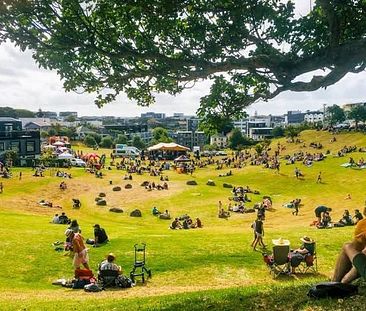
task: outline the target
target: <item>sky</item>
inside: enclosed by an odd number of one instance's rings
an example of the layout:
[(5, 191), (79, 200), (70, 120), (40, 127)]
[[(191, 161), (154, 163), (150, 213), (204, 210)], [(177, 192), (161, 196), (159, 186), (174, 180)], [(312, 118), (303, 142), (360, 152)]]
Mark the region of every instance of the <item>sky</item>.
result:
[[(61, 82), (55, 71), (51, 71), (39, 68), (32, 58), (31, 51), (22, 52), (10, 43), (0, 44), (0, 91), (1, 95), (0, 106), (6, 106), (34, 111), (41, 109), (45, 111), (77, 111), (79, 116), (88, 115), (99, 116), (103, 115), (132, 117), (148, 111), (163, 112), (169, 115), (178, 112), (188, 115), (194, 115), (199, 106), (199, 101), (201, 97), (209, 93), (210, 81), (204, 81), (196, 83), (195, 87), (175, 96), (160, 94), (156, 96), (156, 104), (149, 107), (138, 107), (135, 102), (130, 101), (124, 94), (120, 95), (115, 102), (106, 105), (100, 109), (94, 103), (95, 94), (78, 94), (74, 92), (65, 92)], [(348, 74), (340, 82), (327, 88), (312, 92), (285, 92), (267, 102), (258, 102), (249, 107), (246, 111), (251, 115), (255, 113), (262, 114), (282, 115), (289, 110), (315, 110), (322, 109), (323, 104), (330, 105), (366, 101), (366, 90), (365, 86), (366, 72), (356, 74)], [(297, 14), (305, 14), (309, 11), (310, 0), (295, 0)]]

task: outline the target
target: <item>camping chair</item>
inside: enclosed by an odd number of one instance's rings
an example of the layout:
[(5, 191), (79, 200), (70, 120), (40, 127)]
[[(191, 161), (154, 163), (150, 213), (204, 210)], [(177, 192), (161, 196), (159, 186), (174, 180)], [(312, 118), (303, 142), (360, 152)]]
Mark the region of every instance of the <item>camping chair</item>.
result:
[(130, 277), (133, 283), (135, 283), (135, 277), (141, 276), (142, 282), (143, 284), (145, 280), (145, 273), (146, 271), (148, 277), (151, 277), (152, 274), (151, 269), (146, 268), (146, 245), (147, 244), (144, 243), (140, 244), (135, 244), (134, 247), (134, 253), (135, 251), (134, 260), (134, 264), (133, 269), (130, 273)]
[(116, 279), (117, 279), (119, 275), (119, 271), (115, 270), (99, 270), (98, 277), (98, 282), (102, 288), (111, 287), (115, 287), (116, 285)]
[(290, 246), (288, 245), (276, 245), (274, 246), (273, 247), (273, 252), (272, 259), (267, 265), (273, 278), (277, 278), (280, 274), (287, 274), (291, 271), (290, 262), (288, 256), (290, 250)]
[(298, 269), (300, 273), (304, 273), (308, 272), (315, 273), (315, 275), (318, 271), (317, 262), (316, 243), (314, 241), (314, 250), (313, 254), (309, 254), (305, 255), (304, 259), (297, 268)]

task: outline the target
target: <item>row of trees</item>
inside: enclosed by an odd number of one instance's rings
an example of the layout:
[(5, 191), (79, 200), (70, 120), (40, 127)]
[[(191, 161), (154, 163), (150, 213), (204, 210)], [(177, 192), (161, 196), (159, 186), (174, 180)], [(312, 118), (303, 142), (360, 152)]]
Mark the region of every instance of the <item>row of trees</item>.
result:
[(366, 122), (366, 107), (362, 105), (356, 105), (352, 107), (350, 111), (346, 112), (340, 107), (338, 105), (334, 105), (327, 108), (327, 112), (328, 116), (327, 120), (331, 126), (333, 126), (339, 123), (341, 123), (348, 119), (354, 120), (356, 129), (358, 129), (359, 123), (362, 122)]
[(35, 114), (31, 111), (24, 109), (14, 109), (10, 107), (0, 107), (0, 117), (4, 117), (21, 118), (31, 118), (35, 116)]
[[(86, 136), (84, 140), (85, 144), (90, 147), (98, 145), (104, 148), (112, 148), (116, 144), (130, 144), (135, 147), (141, 149), (146, 148), (146, 145), (140, 136), (134, 135), (130, 141), (125, 134), (118, 134), (116, 138), (113, 139), (111, 136), (107, 136), (103, 137), (99, 134), (95, 133), (91, 133)], [(153, 129), (152, 134), (153, 137), (150, 144), (153, 145), (162, 142), (172, 142), (173, 140), (169, 135), (167, 130), (161, 127), (157, 127)]]

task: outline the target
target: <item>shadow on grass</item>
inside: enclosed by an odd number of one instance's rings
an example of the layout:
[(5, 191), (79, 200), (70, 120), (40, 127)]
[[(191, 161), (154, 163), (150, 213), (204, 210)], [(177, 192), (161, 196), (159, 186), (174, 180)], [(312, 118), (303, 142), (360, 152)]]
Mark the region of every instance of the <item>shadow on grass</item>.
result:
[(365, 297), (361, 295), (354, 296), (346, 299), (325, 299), (315, 300), (307, 297), (307, 293), (313, 284), (303, 284), (301, 285), (283, 287), (279, 286), (269, 287), (260, 287), (242, 288), (226, 290), (205, 292), (186, 296), (185, 294), (173, 301), (168, 298), (168, 301), (160, 300), (160, 310), (280, 310), (287, 310), (285, 311), (295, 310), (364, 310)]

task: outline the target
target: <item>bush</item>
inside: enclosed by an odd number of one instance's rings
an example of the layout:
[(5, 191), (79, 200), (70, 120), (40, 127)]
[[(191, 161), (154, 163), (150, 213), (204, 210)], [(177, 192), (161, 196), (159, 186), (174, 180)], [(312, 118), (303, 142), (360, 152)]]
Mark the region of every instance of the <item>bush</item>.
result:
[(92, 135), (87, 135), (84, 140), (84, 144), (89, 147), (95, 147), (93, 146), (97, 145), (97, 143), (95, 139)]
[(100, 146), (104, 148), (112, 148), (113, 146), (113, 141), (111, 136), (105, 136), (107, 137), (103, 137), (101, 141)]

